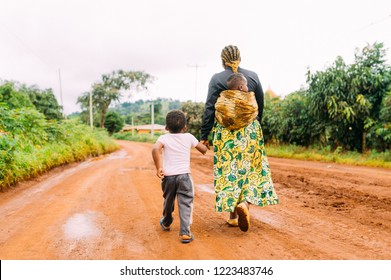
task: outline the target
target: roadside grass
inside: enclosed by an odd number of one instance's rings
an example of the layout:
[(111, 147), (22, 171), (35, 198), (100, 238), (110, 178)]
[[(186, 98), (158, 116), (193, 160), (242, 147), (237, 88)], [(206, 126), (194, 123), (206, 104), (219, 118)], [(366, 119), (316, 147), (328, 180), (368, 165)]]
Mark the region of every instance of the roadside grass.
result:
[(151, 143), (155, 143), (158, 138), (161, 134), (159, 133), (155, 133), (152, 137), (151, 134), (134, 134), (133, 136), (131, 132), (120, 132), (118, 133), (114, 133), (112, 136), (114, 139), (131, 141), (138, 142), (144, 142)]
[(284, 145), (266, 144), (266, 152), (268, 156), (274, 157), (294, 159), (313, 161), (330, 162), (349, 165), (362, 166), (374, 167), (391, 168), (391, 152), (388, 150), (384, 152), (378, 152), (374, 150), (362, 154), (357, 152), (347, 152), (337, 148), (334, 152), (327, 148), (322, 149), (314, 148), (309, 148), (292, 145)]
[[(351, 165), (360, 166), (391, 168), (391, 151), (381, 152), (373, 150), (363, 154), (356, 152), (346, 152), (338, 148), (334, 151), (331, 151), (330, 148), (310, 148), (293, 145), (286, 145), (266, 144), (266, 152), (268, 156), (275, 157), (293, 159), (312, 161), (329, 162)], [(153, 137), (149, 134), (137, 134), (133, 135), (129, 132), (121, 132), (112, 135), (113, 138), (121, 140), (125, 140), (139, 142), (155, 143), (160, 134), (155, 134)]]
[(24, 180), (30, 179), (42, 174), (53, 168), (70, 163), (82, 161), (88, 158), (112, 152), (119, 148), (118, 144), (108, 134), (104, 129), (92, 129), (88, 126), (72, 122), (67, 122), (56, 126), (56, 136), (47, 134), (47, 141), (42, 141), (38, 144), (28, 140), (30, 138), (22, 137), (19, 135), (1, 135), (2, 144), (8, 143), (7, 149), (2, 150), (0, 156), (0, 189), (4, 190)]

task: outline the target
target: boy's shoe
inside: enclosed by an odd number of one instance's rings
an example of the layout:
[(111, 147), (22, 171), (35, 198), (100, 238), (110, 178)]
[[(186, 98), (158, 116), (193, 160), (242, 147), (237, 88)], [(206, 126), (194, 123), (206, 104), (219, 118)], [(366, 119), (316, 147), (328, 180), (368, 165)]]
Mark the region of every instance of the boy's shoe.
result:
[(236, 208), (238, 216), (238, 224), (240, 229), (245, 232), (248, 231), (248, 230), (250, 226), (250, 216), (249, 211), (247, 205), (243, 202), (236, 207)]
[(230, 225), (232, 227), (237, 227), (239, 226), (238, 221), (238, 219), (236, 218), (232, 219), (228, 219), (227, 221), (228, 225)]
[(163, 217), (160, 221), (160, 225), (163, 231), (170, 231), (170, 226), (164, 226), (163, 223)]
[(189, 237), (189, 235), (181, 235), (180, 237), (180, 241), (183, 243), (189, 243), (193, 241), (194, 239), (194, 237), (191, 233)]

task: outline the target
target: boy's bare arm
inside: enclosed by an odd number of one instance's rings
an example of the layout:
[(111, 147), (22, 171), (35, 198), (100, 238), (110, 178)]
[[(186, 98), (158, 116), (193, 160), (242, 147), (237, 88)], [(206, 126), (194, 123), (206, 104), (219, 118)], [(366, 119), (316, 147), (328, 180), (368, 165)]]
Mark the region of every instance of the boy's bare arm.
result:
[(156, 170), (156, 174), (159, 178), (163, 178), (164, 176), (164, 174), (162, 166), (162, 152), (163, 146), (161, 142), (156, 142), (153, 147), (152, 150), (152, 156), (155, 164)]
[(199, 142), (195, 148), (204, 155), (205, 155), (208, 149), (207, 146), (206, 146), (200, 142)]
[(200, 144), (201, 143), (207, 147), (207, 149), (211, 149), (210, 148), (209, 140), (207, 139), (203, 139), (205, 140), (200, 140)]

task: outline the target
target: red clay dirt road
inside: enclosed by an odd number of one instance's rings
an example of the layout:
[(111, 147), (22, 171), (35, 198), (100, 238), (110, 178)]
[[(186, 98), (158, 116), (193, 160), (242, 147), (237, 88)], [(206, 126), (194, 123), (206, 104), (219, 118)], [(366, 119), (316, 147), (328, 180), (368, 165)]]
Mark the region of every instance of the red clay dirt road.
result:
[(192, 154), (192, 173), (196, 191), (192, 231), (196, 239), (190, 244), (180, 244), (178, 237), (179, 228), (177, 211), (173, 212), (175, 219), (170, 232), (163, 232), (159, 225), (163, 202), (160, 181), (155, 175), (151, 154), (151, 144), (119, 141), (122, 149), (112, 154), (54, 170), (36, 180), (23, 183), (8, 191), (0, 194), (0, 259), (53, 259), (58, 260), (89, 259), (96, 260), (119, 259), (219, 259), (267, 259), (271, 260), (336, 259), (391, 259), (391, 170), (347, 166), (325, 163), (269, 158), (275, 187), (280, 199), (279, 205), (262, 208), (253, 206), (250, 210), (252, 222), (250, 230), (245, 234), (237, 228), (230, 228), (225, 222), (228, 214), (214, 212), (214, 202), (212, 160), (213, 151), (202, 157), (195, 149)]

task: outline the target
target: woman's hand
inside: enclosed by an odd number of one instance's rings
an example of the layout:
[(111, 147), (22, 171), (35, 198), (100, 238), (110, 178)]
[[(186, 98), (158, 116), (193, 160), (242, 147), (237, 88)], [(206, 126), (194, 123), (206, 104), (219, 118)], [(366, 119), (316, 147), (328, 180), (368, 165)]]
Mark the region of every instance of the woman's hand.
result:
[(205, 140), (200, 140), (200, 144), (201, 143), (206, 146), (209, 151), (210, 149), (210, 145), (208, 140), (206, 139), (207, 140), (203, 139)]

